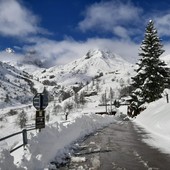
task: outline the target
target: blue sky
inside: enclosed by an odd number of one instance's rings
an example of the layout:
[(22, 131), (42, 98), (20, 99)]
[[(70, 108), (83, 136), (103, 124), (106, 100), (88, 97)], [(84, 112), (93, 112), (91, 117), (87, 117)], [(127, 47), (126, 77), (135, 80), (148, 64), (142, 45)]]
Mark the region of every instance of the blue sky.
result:
[(106, 49), (118, 54), (129, 61), (134, 62), (138, 57), (138, 50), (141, 42), (144, 36), (144, 32), (148, 21), (152, 18), (155, 22), (155, 25), (162, 40), (167, 54), (170, 54), (170, 9), (170, 4), (168, 0), (161, 1), (149, 0), (0, 0), (0, 51), (7, 47), (12, 47), (16, 51), (27, 51), (33, 49), (37, 51), (39, 57), (46, 58), (50, 60), (54, 60), (53, 64), (64, 64), (82, 56), (87, 53), (88, 50), (95, 48)]

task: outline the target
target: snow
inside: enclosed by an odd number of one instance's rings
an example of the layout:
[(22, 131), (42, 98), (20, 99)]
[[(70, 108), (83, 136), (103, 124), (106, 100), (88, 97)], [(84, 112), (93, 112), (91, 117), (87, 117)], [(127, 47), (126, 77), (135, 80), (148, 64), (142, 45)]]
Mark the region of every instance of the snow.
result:
[[(111, 72), (125, 73), (126, 71), (126, 74), (128, 70), (131, 70), (131, 64), (124, 60), (119, 56), (115, 54), (98, 50), (90, 50), (86, 55), (79, 59), (63, 66), (59, 66), (50, 68), (48, 70), (47, 68), (45, 72), (38, 72), (38, 71), (34, 73), (34, 76), (39, 78), (42, 83), (44, 81), (42, 80), (56, 81), (57, 83), (61, 83), (62, 81), (62, 85), (72, 85), (76, 83), (77, 82), (81, 82), (86, 83), (87, 81), (91, 81), (92, 79), (93, 78), (101, 73), (105, 74), (109, 74)], [(53, 80), (52, 78), (51, 80), (50, 76), (54, 76)], [(89, 56), (90, 54), (90, 57), (86, 57)]]
[(11, 48), (7, 48), (4, 50), (8, 53), (14, 53), (15, 51)]
[[(65, 119), (60, 119), (60, 121), (52, 121), (46, 125), (46, 128), (39, 133), (30, 132), (30, 136), (28, 143), (27, 150), (23, 151), (22, 148), (13, 153), (13, 158), (9, 153), (9, 151), (5, 150), (1, 153), (1, 162), (0, 167), (4, 168), (17, 169), (21, 169), (24, 167), (29, 170), (40, 169), (47, 169), (50, 167), (55, 166), (50, 164), (50, 162), (62, 162), (64, 157), (69, 154), (72, 150), (71, 148), (73, 143), (87, 135), (95, 131), (100, 128), (116, 121), (116, 118), (113, 116), (104, 116), (96, 115), (91, 111), (94, 106), (89, 104), (86, 109), (83, 109), (82, 112), (73, 113), (71, 114), (68, 121), (63, 120)], [(157, 147), (163, 152), (170, 153), (169, 145), (170, 139), (170, 133), (169, 135), (170, 127), (169, 122), (170, 116), (169, 112), (170, 108), (170, 104), (166, 102), (165, 96), (161, 99), (153, 102), (148, 105), (146, 110), (141, 113), (136, 119), (132, 121), (143, 128), (149, 133), (145, 136), (143, 140), (153, 147)], [(81, 162), (85, 161), (85, 157), (72, 157), (71, 160), (75, 162)], [(100, 160), (96, 157), (90, 162), (97, 168), (100, 164)], [(126, 106), (123, 106), (118, 110), (123, 113), (126, 113)], [(166, 93), (170, 94), (170, 90), (166, 90)], [(19, 164), (16, 163), (21, 160)], [(17, 164), (18, 168), (15, 164)], [(14, 165), (13, 160), (15, 163)]]
[(71, 158), (71, 162), (77, 162), (75, 163), (81, 162), (85, 162), (86, 160), (86, 158), (84, 157), (76, 157), (72, 156)]
[[(86, 97), (86, 105), (75, 109), (68, 115), (68, 121), (65, 120), (65, 116), (63, 112), (56, 112), (54, 108), (55, 104), (63, 106), (66, 101), (72, 102), (73, 96), (61, 103), (58, 103), (58, 95), (54, 96), (53, 102), (52, 100), (46, 109), (46, 113), (50, 115), (50, 121), (46, 122), (46, 126), (40, 133), (34, 130), (28, 132), (28, 144), (25, 151), (21, 148), (10, 154), (9, 150), (21, 144), (22, 144), (22, 135), (0, 142), (0, 170), (8, 169), (12, 170), (19, 169), (26, 169), (30, 170), (39, 169), (46, 169), (54, 167), (50, 162), (62, 162), (64, 157), (69, 156), (72, 151), (73, 143), (91, 133), (94, 133), (96, 130), (115, 122), (122, 113), (126, 114), (127, 110), (126, 106), (119, 107), (119, 113), (115, 116), (107, 115), (96, 115), (95, 112), (101, 112), (105, 111), (105, 107), (99, 106), (101, 97), (106, 91), (108, 99), (109, 97), (110, 86), (114, 92), (113, 101), (119, 96), (119, 90), (123, 87), (128, 86), (130, 82), (130, 77), (133, 77), (134, 73), (134, 67), (115, 54), (109, 52), (97, 50), (91, 50), (86, 55), (79, 59), (63, 66), (54, 67), (44, 70), (40, 69), (32, 74), (34, 79), (29, 78), (29, 79), (40, 94), (43, 90), (45, 86), (41, 83), (45, 80), (53, 81), (57, 84), (53, 86), (46, 86), (50, 92), (58, 94), (64, 84), (64, 91), (70, 90), (72, 85), (77, 85), (76, 82), (81, 82), (85, 83), (89, 80), (89, 84), (83, 87), (79, 92), (86, 91), (88, 92), (96, 90), (96, 84), (93, 85), (92, 78), (102, 72), (102, 76), (98, 78), (100, 88), (97, 95)], [(146, 130), (149, 133), (142, 139), (150, 145), (158, 148), (163, 152), (170, 153), (169, 142), (170, 144), (170, 112), (169, 114), (170, 104), (166, 102), (166, 96), (163, 96), (163, 98), (147, 105), (147, 109), (140, 114), (133, 122)], [(35, 109), (30, 103), (20, 104), (15, 101), (15, 105), (4, 105), (0, 108), (2, 121), (0, 119), (0, 138), (13, 133), (17, 132), (22, 130), (16, 125), (17, 115), (8, 115), (9, 111), (13, 109), (18, 111), (18, 113), (23, 110), (27, 112), (28, 119), (29, 119), (28, 126), (31, 126), (35, 124)], [(22, 73), (19, 69), (15, 69), (6, 64), (1, 63), (2, 67), (0, 68), (12, 82)], [(85, 157), (72, 157), (71, 160), (75, 162), (85, 162)], [(16, 91), (11, 84), (9, 87), (7, 81), (2, 83), (8, 87), (8, 92), (13, 93)], [(100, 166), (100, 162), (97, 156), (91, 162), (96, 168)], [(21, 80), (21, 86), (27, 85), (27, 90), (29, 87), (25, 81)], [(19, 91), (17, 95), (25, 96), (24, 92)], [(31, 91), (28, 91), (28, 96), (33, 98)], [(1, 94), (7, 94), (7, 92), (0, 89)], [(26, 69), (25, 65), (21, 65), (20, 69)], [(170, 91), (167, 89), (164, 94), (170, 94)], [(8, 54), (9, 55), (15, 57), (16, 53)], [(164, 57), (167, 62), (169, 57)], [(31, 66), (30, 72), (32, 72), (33, 67)], [(27, 65), (29, 70), (30, 66)]]
[(15, 169), (20, 170), (25, 170), (22, 168), (16, 168), (18, 167), (14, 164), (13, 163), (14, 157), (10, 155), (8, 150), (3, 150), (0, 155), (0, 170), (17, 170)]
[[(166, 102), (166, 98), (165, 96), (159, 100), (156, 101), (151, 103), (147, 106), (147, 109), (142, 112), (142, 113), (133, 121), (142, 127), (148, 132), (151, 137), (147, 137), (143, 140), (150, 145), (160, 149), (162, 152), (170, 154), (170, 150), (169, 146), (170, 140), (170, 124), (169, 122), (170, 118), (170, 114), (169, 112), (170, 108), (170, 104)], [(166, 89), (166, 94), (167, 92), (169, 96), (170, 95), (170, 91)]]
[(29, 150), (31, 154), (31, 158), (28, 161), (24, 160), (24, 166), (29, 167), (29, 169), (34, 169), (38, 168), (40, 169), (44, 168), (48, 165), (50, 161), (55, 161), (59, 162), (62, 161), (62, 156), (68, 152), (70, 147), (72, 143), (81, 138), (97, 130), (97, 129), (107, 125), (110, 123), (114, 122), (114, 121), (113, 117), (107, 116), (99, 116), (92, 114), (88, 114), (90, 115), (83, 115), (68, 124), (62, 123), (58, 124), (54, 124), (45, 128), (43, 131), (36, 136), (32, 138), (29, 142), (28, 150)]
[[(108, 125), (109, 124), (114, 122), (115, 121), (114, 116), (102, 116), (96, 115), (93, 113), (89, 114), (81, 114), (81, 116), (75, 118), (70, 118), (70, 120), (69, 121), (65, 121), (58, 123), (54, 123), (47, 125), (45, 129), (42, 129), (42, 131), (36, 135), (35, 134), (31, 134), (32, 137), (28, 140), (28, 145), (26, 151), (22, 151), (24, 150), (22, 148), (11, 154), (15, 156), (15, 160), (14, 162), (16, 163), (21, 160), (21, 155), (23, 155), (22, 161), (20, 162), (20, 166), (24, 167), (30, 170), (47, 168), (51, 165), (48, 164), (52, 161), (54, 161), (61, 162), (63, 157), (70, 151), (72, 144), (86, 135), (90, 134), (98, 129)], [(3, 161), (1, 161), (4, 167), (8, 159), (11, 163), (12, 170), (16, 166), (12, 163), (14, 158), (10, 155), (9, 156), (9, 151), (2, 151), (1, 156)], [(84, 161), (84, 158), (77, 158), (77, 160), (74, 159), (76, 158), (72, 158), (74, 162), (75, 161)], [(16, 155), (19, 154), (18, 156)]]

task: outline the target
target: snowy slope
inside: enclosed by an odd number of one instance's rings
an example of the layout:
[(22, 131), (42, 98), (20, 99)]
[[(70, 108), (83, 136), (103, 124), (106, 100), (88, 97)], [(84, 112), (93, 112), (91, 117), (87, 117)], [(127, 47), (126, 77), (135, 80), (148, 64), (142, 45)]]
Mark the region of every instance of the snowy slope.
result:
[(167, 56), (162, 56), (161, 59), (164, 60), (167, 65), (170, 66), (170, 55), (165, 55)]
[[(170, 116), (169, 112), (170, 108), (170, 104), (166, 102), (166, 98), (164, 95), (164, 97), (156, 101), (149, 104), (146, 110), (142, 112), (139, 116), (137, 116), (136, 120), (134, 120), (137, 124), (144, 128), (149, 134), (150, 137), (151, 135), (151, 138), (146, 137), (144, 141), (151, 145), (152, 146), (159, 148), (162, 152), (170, 154), (170, 150), (169, 146), (170, 140), (170, 122), (169, 124)], [(166, 94), (167, 92), (169, 96), (170, 94), (170, 90), (167, 90), (166, 88)]]
[(72, 96), (75, 92), (74, 87), (82, 91), (93, 91), (97, 92), (98, 99), (99, 101), (102, 95), (106, 90), (108, 94), (111, 87), (115, 94), (114, 99), (119, 98), (120, 89), (129, 85), (131, 81), (131, 78), (134, 74), (134, 69), (133, 65), (129, 63), (117, 55), (107, 51), (95, 50), (89, 50), (87, 54), (77, 60), (62, 66), (49, 68), (42, 71), (36, 71), (33, 73), (34, 79), (39, 80), (43, 84), (44, 84), (48, 91), (49, 91), (49, 95), (54, 99), (51, 100), (60, 100), (64, 94), (62, 93), (67, 93), (68, 96)]
[(55, 67), (45, 70), (44, 71), (39, 73), (35, 72), (35, 76), (39, 78), (40, 81), (48, 80), (52, 82), (61, 83), (63, 84), (61, 85), (69, 85), (82, 82), (83, 83), (87, 83), (85, 82), (90, 81), (96, 76), (98, 76), (102, 74), (104, 75), (108, 74), (112, 72), (121, 72), (125, 70), (127, 71), (129, 70), (131, 66), (128, 62), (124, 60), (119, 56), (106, 51), (106, 52), (99, 50), (90, 50), (86, 55), (81, 58), (63, 66)]
[(12, 66), (5, 63), (0, 62), (0, 103), (0, 108), (18, 104), (23, 104), (30, 103), (31, 98), (32, 100), (33, 92), (35, 92), (33, 76), (24, 71), (21, 71)]
[(36, 54), (29, 52), (25, 54), (20, 53), (16, 52), (12, 49), (11, 48), (7, 48), (3, 51), (0, 51), (0, 61), (3, 61), (1, 62), (6, 63), (17, 68), (17, 69), (28, 72), (28, 73), (33, 74), (31, 73), (37, 70), (40, 70), (43, 66), (43, 64), (39, 58), (37, 56), (35, 57)]

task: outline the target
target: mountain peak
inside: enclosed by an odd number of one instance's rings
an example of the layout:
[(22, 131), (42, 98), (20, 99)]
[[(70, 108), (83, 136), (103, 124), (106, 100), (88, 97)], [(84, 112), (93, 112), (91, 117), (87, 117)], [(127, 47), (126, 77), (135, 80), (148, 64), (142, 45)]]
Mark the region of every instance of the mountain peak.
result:
[(92, 57), (101, 57), (105, 58), (105, 57), (110, 55), (112, 53), (110, 51), (97, 49), (92, 49), (90, 50), (89, 50), (85, 56), (85, 59), (88, 59)]
[(44, 82), (45, 78), (49, 77), (49, 80), (53, 78), (53, 82), (55, 79), (57, 82), (61, 82), (64, 84), (73, 84), (76, 82), (82, 82), (91, 81), (92, 78), (101, 73), (103, 74), (107, 74), (107, 73), (121, 70), (121, 72), (128, 68), (130, 68), (130, 64), (118, 55), (115, 54), (111, 52), (97, 49), (92, 49), (94, 50), (89, 50), (83, 57), (76, 60), (61, 67), (54, 67), (47, 70), (42, 74), (42, 72), (40, 73), (39, 78)]
[(92, 49), (90, 50), (89, 50), (85, 56), (85, 59), (89, 59), (95, 55), (100, 53), (102, 52), (98, 49)]
[(4, 50), (8, 53), (14, 53), (15, 51), (11, 48), (7, 48)]

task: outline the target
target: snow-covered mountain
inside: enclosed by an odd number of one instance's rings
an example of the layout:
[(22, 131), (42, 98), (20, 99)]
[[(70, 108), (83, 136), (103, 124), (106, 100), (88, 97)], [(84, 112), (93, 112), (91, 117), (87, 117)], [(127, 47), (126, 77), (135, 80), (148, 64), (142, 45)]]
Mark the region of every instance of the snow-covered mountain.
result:
[(16, 52), (11, 48), (7, 48), (3, 51), (0, 51), (0, 61), (1, 61), (15, 67), (20, 70), (25, 71), (31, 74), (36, 70), (41, 70), (41, 68), (45, 68), (45, 67), (42, 61), (41, 57), (38, 56), (35, 51), (29, 51), (23, 54), (24, 53), (20, 53)]
[(0, 62), (0, 103), (0, 107), (6, 107), (10, 105), (19, 104), (23, 104), (30, 103), (30, 102), (32, 99), (33, 94), (36, 90), (34, 88), (33, 77), (26, 72), (25, 71), (21, 71), (10, 65), (9, 64)]
[(107, 51), (95, 50), (89, 50), (86, 55), (81, 58), (63, 66), (52, 67), (52, 68), (44, 70), (41, 72), (35, 72), (35, 74), (34, 74), (41, 82), (46, 81), (58, 83), (62, 83), (62, 85), (70, 85), (78, 83), (83, 83), (90, 82), (93, 78), (98, 77), (100, 77), (109, 74), (121, 74), (126, 72), (126, 73), (130, 70), (131, 70), (132, 65), (117, 55)]
[(14, 53), (15, 51), (11, 48), (7, 48), (4, 50), (8, 53)]
[[(28, 119), (27, 123), (28, 127), (35, 124), (35, 109), (32, 105), (28, 105), (32, 100), (34, 89), (43, 89), (43, 83), (46, 88), (54, 97), (51, 101), (46, 109), (46, 116), (48, 116), (48, 123), (46, 120), (46, 128), (40, 133), (33, 131), (28, 134), (29, 144), (26, 151), (21, 148), (13, 153), (12, 154), (15, 158), (13, 164), (13, 158), (6, 149), (10, 150), (22, 144), (21, 139), (17, 136), (0, 143), (0, 155), (1, 159), (0, 166), (4, 169), (16, 169), (14, 163), (19, 167), (29, 167), (26, 169), (45, 169), (54, 157), (62, 161), (63, 156), (69, 151), (68, 146), (72, 149), (71, 147), (73, 143), (84, 136), (89, 134), (102, 127), (114, 122), (118, 121), (122, 113), (126, 114), (127, 110), (126, 106), (120, 107), (115, 116), (104, 116), (96, 115), (95, 112), (105, 110), (105, 107), (99, 106), (101, 97), (105, 93), (108, 100), (110, 94), (110, 87), (113, 91), (113, 100), (118, 99), (120, 90), (129, 85), (132, 76), (134, 76), (134, 66), (121, 58), (120, 56), (106, 51), (96, 50), (91, 50), (81, 58), (63, 66), (40, 70), (33, 72), (33, 76), (21, 70), (26, 68), (24, 64), (15, 67), (10, 64), (0, 62), (0, 93), (1, 101), (0, 106), (6, 106), (5, 110), (0, 108), (0, 136), (1, 138), (12, 133), (15, 133), (21, 130), (20, 126), (16, 123), (18, 119), (18, 115), (24, 111), (27, 115)], [(169, 134), (168, 117), (169, 104), (167, 104), (165, 99), (159, 99), (161, 100), (151, 103), (150, 106), (144, 112), (144, 116), (140, 115), (138, 121), (144, 124), (144, 126), (152, 131), (167, 137), (167, 144), (165, 148), (168, 148), (170, 139), (168, 135)], [(60, 92), (71, 92), (75, 86), (81, 84), (83, 85), (78, 93), (79, 95), (82, 91), (89, 92), (97, 92), (90, 96), (86, 95), (85, 98), (86, 102), (84, 106), (75, 108), (70, 113), (66, 122), (65, 117), (64, 106), (68, 101), (74, 103), (74, 97), (72, 96), (65, 100), (58, 101)], [(16, 111), (15, 115), (10, 112), (11, 108)], [(154, 144), (160, 144), (160, 137)], [(164, 115), (164, 119), (162, 119), (162, 112)], [(7, 107), (13, 105), (13, 108)], [(15, 54), (9, 53), (10, 56)], [(29, 63), (27, 66), (29, 70)], [(109, 106), (107, 110), (111, 109)], [(17, 106), (13, 104), (19, 104)], [(162, 141), (165, 141), (163, 137)], [(54, 140), (56, 141), (54, 146)], [(167, 93), (170, 94), (169, 90)]]
[[(101, 87), (101, 91), (111, 87), (118, 90), (122, 87), (119, 86), (125, 86), (129, 84), (129, 82), (133, 68), (131, 64), (124, 60), (119, 56), (110, 52), (106, 51), (96, 50), (90, 50), (81, 58), (63, 66), (58, 66), (47, 69), (39, 69), (33, 73), (33, 76), (22, 70), (34, 70), (33, 65), (35, 64), (28, 64), (24, 65), (24, 62), (19, 64), (14, 64), (14, 66), (11, 66), (11, 62), (7, 62), (8, 58), (5, 62), (0, 62), (0, 93), (1, 99), (0, 106), (2, 107), (8, 103), (12, 104), (17, 103), (28, 103), (32, 102), (32, 97), (34, 96), (33, 91), (35, 92), (34, 86), (37, 86), (37, 90), (39, 87), (45, 85), (51, 95), (59, 93), (61, 89), (69, 92), (70, 94), (74, 87), (83, 83), (84, 89), (87, 84), (91, 85), (91, 90), (94, 90), (96, 88), (93, 81), (96, 79)], [(16, 57), (14, 53), (9, 53), (7, 57)], [(26, 69), (26, 65), (29, 67)], [(22, 58), (22, 56), (19, 57)]]

